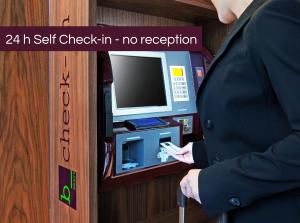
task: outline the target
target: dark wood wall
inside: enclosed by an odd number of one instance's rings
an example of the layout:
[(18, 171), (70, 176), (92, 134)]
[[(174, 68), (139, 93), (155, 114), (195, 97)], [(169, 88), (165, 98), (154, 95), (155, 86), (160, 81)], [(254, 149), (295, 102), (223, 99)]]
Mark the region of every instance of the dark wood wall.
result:
[[(49, 218), (48, 213), (48, 52), (0, 52), (0, 223), (47, 223)], [(0, 26), (24, 26), (39, 25), (43, 26), (48, 25), (48, 1), (34, 0), (0, 0)]]
[[(140, 222), (155, 223), (178, 222), (178, 208), (176, 202), (176, 191), (180, 181), (184, 175), (184, 173), (167, 176), (163, 176), (147, 182), (119, 188), (100, 194), (99, 217), (101, 223), (127, 223)], [(123, 10), (104, 7), (101, 6), (97, 8), (97, 22), (103, 24), (118, 26), (190, 26), (194, 25), (193, 23), (144, 14)], [(194, 201), (190, 201), (187, 210), (187, 223), (200, 223), (215, 222), (212, 220), (208, 219), (201, 209), (200, 205)], [(217, 47), (217, 42), (222, 34), (217, 37), (214, 37), (215, 42), (211, 42), (210, 47)]]
[(99, 6), (101, 7), (97, 7), (97, 23), (115, 26), (189, 26), (193, 25), (192, 23), (161, 17), (149, 15), (144, 14), (140, 13), (117, 9), (105, 7)]
[[(99, 217), (101, 223), (132, 223), (136, 222), (143, 223), (168, 223), (178, 222), (178, 207), (176, 203), (176, 192), (180, 181), (185, 173), (167, 176), (163, 176), (147, 182), (119, 188), (109, 192), (101, 193), (100, 198)], [(214, 223), (215, 221), (208, 219), (201, 209), (201, 206), (197, 203), (190, 200), (186, 211), (187, 216), (186, 221), (188, 223)]]
[(215, 54), (219, 48), (221, 44), (225, 38), (230, 29), (231, 26), (222, 24), (217, 20), (208, 20), (206, 21), (201, 23), (200, 25), (203, 25), (203, 40), (205, 47), (206, 47), (210, 50), (212, 54)]

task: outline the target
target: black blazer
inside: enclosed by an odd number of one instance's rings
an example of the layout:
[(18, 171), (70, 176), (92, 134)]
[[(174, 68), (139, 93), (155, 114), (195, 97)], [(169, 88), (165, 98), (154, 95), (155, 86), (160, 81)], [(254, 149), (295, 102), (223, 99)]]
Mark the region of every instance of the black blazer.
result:
[(199, 168), (204, 168), (199, 175), (199, 194), (205, 211), (210, 215), (217, 215), (228, 211), (229, 222), (240, 223), (300, 223), (300, 0), (254, 0), (235, 24), (216, 56), (198, 92), (197, 105), (205, 140), (194, 144), (193, 151), (194, 159)]

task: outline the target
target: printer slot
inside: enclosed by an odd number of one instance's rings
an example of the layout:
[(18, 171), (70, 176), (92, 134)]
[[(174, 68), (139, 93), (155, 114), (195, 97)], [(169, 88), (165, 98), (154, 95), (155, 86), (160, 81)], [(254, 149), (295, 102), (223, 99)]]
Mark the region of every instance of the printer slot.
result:
[(131, 140), (133, 141), (128, 141), (123, 144), (122, 147), (122, 170), (129, 170), (134, 169), (140, 167), (144, 165), (144, 141), (142, 140)]

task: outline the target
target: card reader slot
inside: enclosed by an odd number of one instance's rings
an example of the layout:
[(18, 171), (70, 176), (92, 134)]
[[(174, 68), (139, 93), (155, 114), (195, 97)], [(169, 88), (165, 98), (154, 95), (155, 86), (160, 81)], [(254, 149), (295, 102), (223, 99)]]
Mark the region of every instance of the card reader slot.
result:
[(170, 132), (163, 132), (159, 134), (161, 135), (160, 136), (166, 135), (170, 135), (172, 133)]
[(135, 136), (137, 137), (129, 137), (125, 139), (128, 141), (140, 140), (142, 138), (139, 136)]
[(172, 141), (171, 137), (163, 137), (165, 138), (160, 138), (159, 143), (159, 144), (165, 142), (171, 142)]

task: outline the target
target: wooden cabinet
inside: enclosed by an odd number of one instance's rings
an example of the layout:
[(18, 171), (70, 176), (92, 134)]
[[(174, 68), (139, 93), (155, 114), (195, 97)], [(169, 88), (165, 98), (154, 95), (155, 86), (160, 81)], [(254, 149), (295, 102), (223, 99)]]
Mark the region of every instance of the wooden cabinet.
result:
[[(48, 210), (48, 181), (49, 177), (48, 154), (48, 110), (49, 106), (48, 99), (48, 52), (0, 52), (0, 223), (6, 223), (29, 222), (48, 222), (49, 217)], [(5, 0), (0, 0), (0, 26), (44, 26), (48, 24), (48, 1), (44, 1), (34, 0), (30, 1), (24, 0), (17, 1)]]
[[(96, 52), (15, 52), (0, 52), (0, 192), (0, 222), (60, 223), (73, 223), (101, 222), (105, 223), (154, 222), (177, 222), (176, 190), (183, 173), (160, 177), (146, 182), (118, 188), (108, 192), (99, 192), (98, 154), (100, 149), (97, 132), (97, 63)], [(204, 45), (214, 53), (227, 33), (227, 28), (218, 22), (216, 13), (209, 0), (81, 0), (30, 0), (21, 0), (15, 1), (3, 0), (0, 4), (0, 25), (8, 25), (95, 26), (97, 23), (120, 26), (185, 26), (202, 25), (204, 29)], [(58, 187), (59, 165), (76, 172), (76, 209), (71, 208), (60, 201)], [(199, 205), (191, 201), (187, 209), (188, 222), (208, 222)]]

